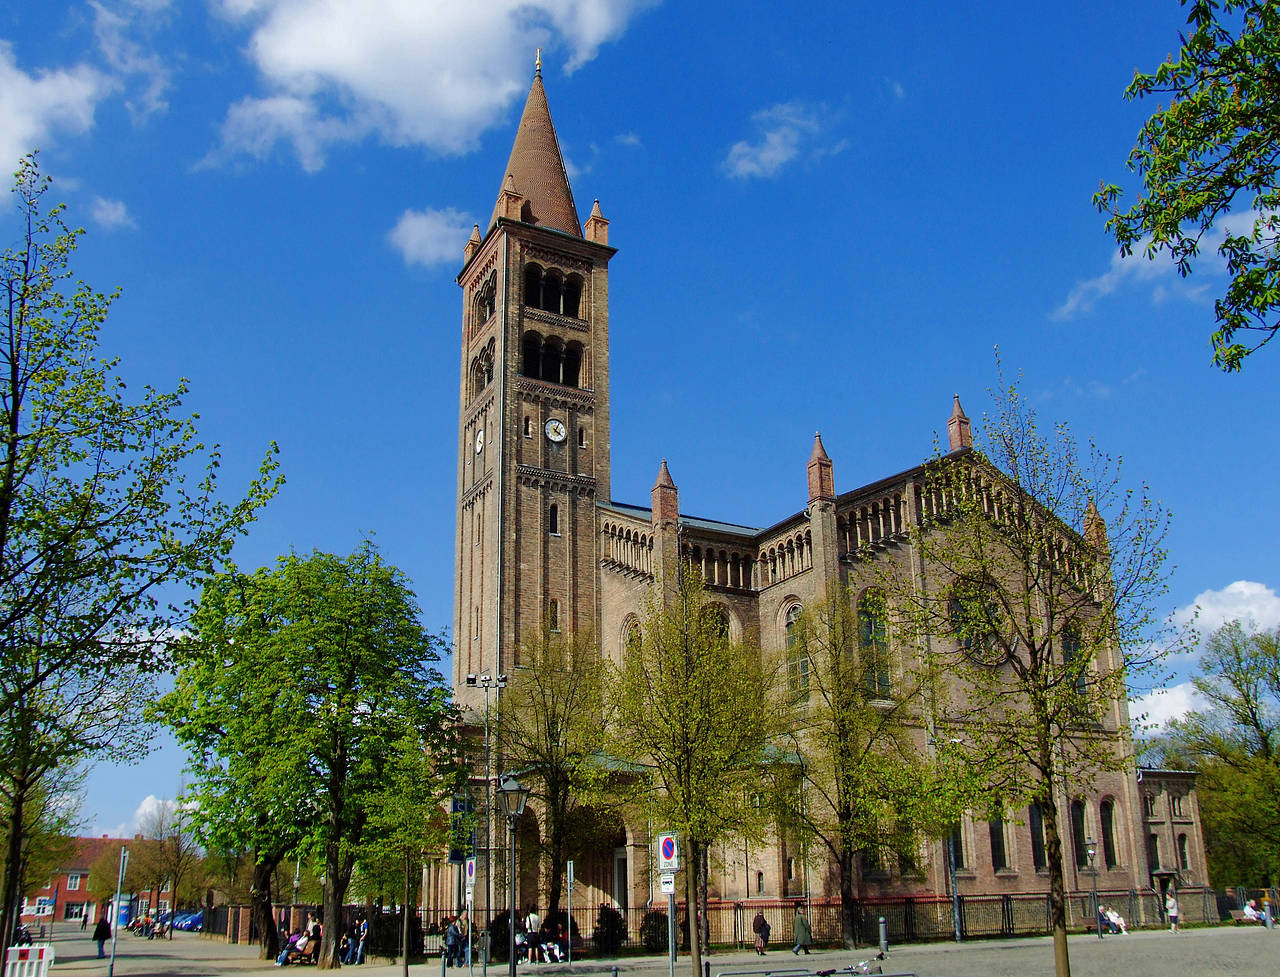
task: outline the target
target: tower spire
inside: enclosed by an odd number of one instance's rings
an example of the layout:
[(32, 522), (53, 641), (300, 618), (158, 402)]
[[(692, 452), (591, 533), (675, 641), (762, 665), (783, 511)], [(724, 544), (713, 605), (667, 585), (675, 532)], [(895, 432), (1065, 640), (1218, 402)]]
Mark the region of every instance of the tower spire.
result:
[[(492, 227), (501, 216), (549, 228), (579, 238), (583, 235), (567, 174), (549, 108), (541, 74), (540, 52), (536, 61), (536, 71), (521, 118), (508, 162), (504, 170), (497, 203), (488, 226)], [(519, 197), (518, 218), (513, 217), (507, 205), (515, 197)]]
[(535, 61), (535, 77), (541, 77), (542, 64), (541, 55), (541, 47), (537, 47)]

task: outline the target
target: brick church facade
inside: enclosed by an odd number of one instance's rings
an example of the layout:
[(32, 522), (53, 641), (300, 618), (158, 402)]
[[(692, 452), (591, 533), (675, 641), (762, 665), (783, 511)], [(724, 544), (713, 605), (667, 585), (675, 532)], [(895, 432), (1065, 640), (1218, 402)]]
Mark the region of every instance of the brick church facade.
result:
[[(816, 436), (807, 470), (809, 491), (797, 511), (762, 529), (682, 514), (678, 487), (663, 460), (647, 506), (616, 501), (611, 491), (609, 292), (609, 225), (597, 200), (581, 224), (539, 74), (533, 81), (488, 228), (473, 230), (457, 280), (464, 296), (462, 319), (453, 677), (455, 701), (481, 725), (487, 692), (466, 682), (467, 676), (499, 675), (519, 668), (518, 643), (543, 626), (596, 635), (602, 653), (617, 660), (661, 568), (683, 558), (699, 569), (734, 638), (753, 635), (763, 648), (785, 649), (788, 627), (839, 578), (855, 593), (866, 587), (855, 555), (869, 545), (895, 559), (910, 559), (907, 528), (921, 517), (922, 470), (916, 468), (837, 493), (833, 463)], [(1105, 891), (1148, 890), (1173, 877), (1186, 886), (1208, 884), (1194, 778), (1169, 771), (1140, 778), (1131, 772), (1101, 772), (1083, 796), (1060, 797), (1067, 888), (1087, 892), (1091, 883), (1079, 841), (1098, 838), (1098, 888)], [(1027, 893), (1047, 890), (1043, 853), (1022, 810), (1003, 822), (966, 817), (958, 831), (957, 888), (962, 893)], [(714, 896), (733, 900), (838, 895), (835, 872), (812, 855), (806, 865), (780, 834), (777, 843), (752, 851), (733, 841), (713, 850), (709, 882)], [(576, 901), (640, 907), (657, 896), (645, 826), (620, 824), (578, 861)], [(918, 867), (903, 877), (895, 869), (865, 873), (857, 889), (862, 896), (948, 893), (944, 843), (936, 841)], [(970, 449), (969, 421), (955, 397), (948, 422), (949, 448), (956, 453)], [(1128, 703), (1119, 699), (1101, 722), (1128, 749)], [(536, 902), (547, 886), (526, 865), (521, 871), (520, 903)], [(506, 829), (494, 818), (493, 841), (498, 865)]]

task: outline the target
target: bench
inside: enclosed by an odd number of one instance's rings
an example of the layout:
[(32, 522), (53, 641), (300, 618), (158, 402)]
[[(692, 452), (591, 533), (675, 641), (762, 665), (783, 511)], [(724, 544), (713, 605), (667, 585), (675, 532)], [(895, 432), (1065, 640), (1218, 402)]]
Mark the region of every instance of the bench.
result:
[(1229, 915), (1235, 925), (1259, 925), (1263, 924), (1262, 918), (1256, 919), (1248, 919), (1242, 910), (1230, 910)]
[(286, 959), (288, 963), (305, 964), (316, 964), (318, 960), (321, 944), (321, 940), (309, 940), (306, 949), (300, 952), (295, 950), (290, 952)]

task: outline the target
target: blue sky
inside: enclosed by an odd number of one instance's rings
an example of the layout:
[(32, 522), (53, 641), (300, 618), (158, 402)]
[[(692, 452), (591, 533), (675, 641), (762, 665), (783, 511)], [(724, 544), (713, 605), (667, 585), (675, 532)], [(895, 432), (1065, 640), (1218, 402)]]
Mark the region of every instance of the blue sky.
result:
[[(1171, 614), (1201, 603), (1205, 622), (1242, 614), (1280, 626), (1276, 438), (1278, 350), (1260, 354), (1241, 376), (1223, 376), (1210, 365), (1211, 298), (1224, 279), (1211, 263), (1183, 281), (1166, 265), (1118, 259), (1089, 200), (1100, 179), (1135, 187), (1122, 163), (1150, 106), (1127, 104), (1120, 95), (1136, 66), (1151, 67), (1173, 49), (1186, 14), (1173, 0), (1049, 5), (706, 2), (319, 0), (19, 0), (0, 9), (0, 156), (12, 161), (36, 145), (73, 222), (89, 228), (75, 270), (99, 289), (123, 288), (103, 340), (131, 382), (169, 387), (186, 375), (205, 439), (222, 444), (226, 488), (243, 484), (273, 438), (289, 483), (235, 553), (242, 566), (257, 566), (292, 548), (350, 551), (365, 532), (412, 578), (430, 626), (451, 622), (460, 293), (453, 281), (471, 223), (488, 221), (540, 44), (548, 96), (582, 216), (598, 197), (619, 253), (611, 265), (613, 496), (642, 504), (665, 456), (688, 513), (765, 526), (803, 507), (811, 436), (820, 428), (842, 492), (923, 460), (957, 393), (976, 420), (995, 376), (995, 345), (1043, 414), (1114, 453), (1173, 510)], [(84, 814), (92, 830), (130, 830), (138, 806), (178, 791), (181, 754), (160, 738), (158, 751), (136, 767), (99, 766), (91, 776)], [(1188, 701), (1184, 686), (1158, 703), (1163, 713)]]

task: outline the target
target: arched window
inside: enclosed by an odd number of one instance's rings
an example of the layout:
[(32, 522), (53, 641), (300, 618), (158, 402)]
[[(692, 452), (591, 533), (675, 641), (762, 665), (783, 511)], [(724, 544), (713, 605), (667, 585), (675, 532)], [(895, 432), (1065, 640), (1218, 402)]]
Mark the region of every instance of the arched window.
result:
[(857, 616), (859, 652), (863, 673), (864, 688), (869, 696), (876, 699), (889, 699), (891, 692), (891, 681), (884, 593), (876, 588), (865, 592), (859, 600)]
[(542, 295), (540, 309), (556, 313), (561, 313), (561, 305), (563, 282), (562, 277), (559, 272), (553, 269), (549, 269), (544, 273), (542, 285)]
[(1159, 870), (1161, 866), (1159, 846), (1159, 836), (1155, 833), (1150, 833), (1147, 838), (1148, 870), (1152, 872)]
[(997, 612), (994, 602), (976, 585), (957, 587), (948, 602), (948, 613), (952, 632), (955, 636), (959, 647), (967, 657), (983, 664), (998, 664), (998, 652), (996, 648), (995, 635)]
[(1100, 817), (1101, 825), (1103, 858), (1106, 869), (1113, 869), (1118, 863), (1114, 831), (1114, 802), (1110, 799), (1105, 799), (1100, 806)]
[(966, 867), (961, 825), (957, 823), (951, 826), (947, 837), (948, 857), (954, 860), (954, 869), (962, 870)]
[(1076, 695), (1080, 700), (1080, 707), (1084, 707), (1088, 691), (1089, 679), (1089, 671), (1088, 662), (1082, 654), (1081, 638), (1078, 629), (1072, 627), (1063, 632), (1061, 643), (1065, 677), (1071, 684)]
[(633, 619), (627, 625), (625, 629), (625, 636), (624, 649), (629, 654), (634, 654), (639, 652), (642, 646), (643, 637), (641, 628), (638, 622)]
[(525, 416), (523, 420), (523, 436), (526, 438), (532, 438), (532, 424), (530, 416)]
[(547, 623), (549, 632), (560, 632), (560, 613), (559, 602), (555, 599), (548, 600), (547, 615)]
[(1085, 807), (1082, 800), (1076, 799), (1071, 802), (1070, 809), (1070, 817), (1072, 840), (1077, 868), (1084, 868), (1088, 866), (1085, 825)]
[(1008, 869), (1005, 839), (1005, 825), (1002, 817), (997, 817), (989, 820), (989, 831), (992, 869), (997, 872)]
[(1186, 834), (1180, 834), (1177, 841), (1178, 849), (1179, 868), (1187, 872), (1191, 868), (1190, 863), (1188, 838)]
[(552, 535), (560, 535), (559, 524), (559, 505), (554, 503), (550, 505), (548, 513), (548, 532)]
[(563, 315), (575, 318), (580, 318), (580, 306), (583, 287), (583, 280), (580, 275), (572, 274), (565, 279), (563, 290), (561, 311)]
[(541, 309), (543, 273), (541, 266), (535, 263), (530, 263), (525, 267), (524, 300), (525, 305)]
[(809, 687), (809, 669), (810, 663), (800, 634), (803, 609), (801, 605), (797, 603), (788, 608), (784, 619), (785, 637), (787, 653), (788, 688), (794, 703), (802, 704), (808, 701)]
[(584, 427), (579, 427), (578, 432), (578, 448), (585, 448), (586, 436)]
[(563, 383), (561, 370), (563, 362), (564, 347), (562, 342), (554, 337), (548, 337), (544, 342), (542, 348), (540, 375), (541, 379), (556, 383)]
[(756, 884), (757, 894), (760, 895), (764, 894), (765, 890), (765, 879), (763, 871), (756, 871)]
[(526, 377), (541, 378), (542, 362), (542, 336), (536, 332), (530, 331), (523, 334), (522, 343), (521, 374)]
[(1042, 812), (1039, 803), (1032, 803), (1028, 810), (1028, 822), (1031, 838), (1033, 864), (1036, 871), (1044, 871), (1047, 866), (1045, 843), (1045, 836)]
[(729, 636), (729, 621), (727, 613), (723, 608), (713, 604), (708, 604), (702, 611), (703, 624), (717, 641), (727, 641)]
[(563, 354), (563, 362), (559, 382), (567, 386), (578, 387), (580, 383), (580, 379), (583, 347), (579, 343), (571, 342), (565, 346)]

